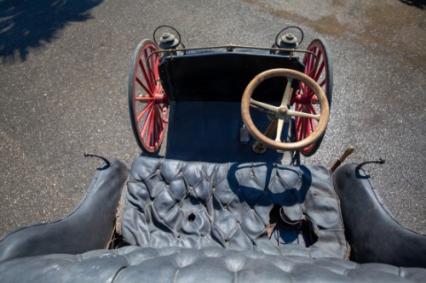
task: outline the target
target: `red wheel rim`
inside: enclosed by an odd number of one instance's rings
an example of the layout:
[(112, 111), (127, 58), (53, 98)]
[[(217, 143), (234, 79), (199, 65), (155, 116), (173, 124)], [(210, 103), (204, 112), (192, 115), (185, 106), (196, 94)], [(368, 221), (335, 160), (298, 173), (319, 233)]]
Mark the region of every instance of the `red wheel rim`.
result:
[(155, 53), (158, 49), (154, 42), (144, 39), (138, 47), (134, 55), (130, 79), (129, 97), (131, 120), (134, 133), (138, 143), (144, 150), (150, 153), (157, 152), (160, 148), (166, 132), (168, 120), (168, 98), (160, 82), (159, 70), (160, 58), (159, 53)]
[[(330, 103), (330, 98), (331, 94), (329, 90), (330, 84), (330, 68), (326, 50), (323, 44), (318, 40), (313, 40), (306, 49), (314, 54), (306, 53), (303, 59), (303, 63), (305, 67), (304, 73), (316, 81), (323, 89)], [(296, 111), (300, 111), (313, 114), (317, 114), (319, 112), (318, 99), (312, 90), (308, 86), (301, 82), (298, 90), (297, 90), (293, 100)], [(316, 128), (318, 123), (315, 119), (296, 117), (295, 120), (295, 137), (296, 141), (304, 139), (310, 135)], [(314, 153), (321, 142), (321, 138), (320, 140), (302, 149), (301, 153), (305, 155), (310, 155)]]

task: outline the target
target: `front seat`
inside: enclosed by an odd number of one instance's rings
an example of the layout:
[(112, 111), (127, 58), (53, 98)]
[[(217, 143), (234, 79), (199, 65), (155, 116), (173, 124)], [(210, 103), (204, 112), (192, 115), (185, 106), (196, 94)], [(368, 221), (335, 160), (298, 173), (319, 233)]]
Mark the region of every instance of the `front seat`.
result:
[[(343, 282), (352, 281), (421, 282), (426, 276), (424, 261), (425, 236), (398, 234), (400, 241), (411, 240), (412, 246), (420, 251), (411, 256), (400, 248), (401, 258), (396, 261), (397, 254), (374, 248), (377, 242), (367, 245), (361, 242), (374, 241), (366, 236), (364, 226), (351, 211), (363, 210), (362, 204), (350, 205), (350, 189), (371, 191), (356, 167), (344, 166), (333, 175), (323, 166), (288, 166), (266, 163), (221, 163), (187, 162), (157, 158), (138, 157), (129, 172), (121, 162), (115, 160), (106, 168), (97, 172), (83, 201), (72, 214), (54, 223), (34, 225), (9, 234), (0, 243), (0, 282), (256, 282)], [(386, 218), (376, 216), (367, 225), (377, 225)], [(367, 207), (370, 207), (370, 195), (352, 198), (367, 198)], [(381, 206), (374, 209), (380, 212)]]

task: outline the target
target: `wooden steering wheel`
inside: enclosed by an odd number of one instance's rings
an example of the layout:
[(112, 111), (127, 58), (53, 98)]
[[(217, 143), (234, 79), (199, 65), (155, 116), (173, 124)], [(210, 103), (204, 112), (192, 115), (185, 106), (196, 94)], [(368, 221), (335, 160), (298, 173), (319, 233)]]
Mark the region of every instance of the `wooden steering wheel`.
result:
[[(318, 83), (308, 76), (301, 72), (289, 69), (280, 68), (278, 69), (271, 69), (263, 72), (254, 77), (247, 86), (242, 96), (241, 111), (243, 121), (251, 135), (257, 140), (266, 146), (273, 149), (280, 150), (299, 150), (317, 141), (325, 133), (329, 118), (329, 106), (326, 95)], [(320, 108), (320, 114), (315, 114), (307, 113), (291, 109), (290, 105), (292, 101), (293, 90), (292, 83), (294, 79), (307, 85), (317, 95)], [(318, 124), (316, 128), (310, 135), (303, 139), (296, 142), (285, 142), (281, 141), (281, 137), (284, 123), (290, 116), (309, 118), (317, 120)], [(280, 106), (273, 105), (256, 100), (252, 98), (255, 89), (264, 81), (276, 77), (282, 77), (287, 79), (287, 83)], [(255, 125), (252, 119), (250, 112), (251, 107), (256, 108), (271, 115), (275, 119), (271, 122), (271, 126), (276, 124), (276, 134), (275, 139), (271, 139), (268, 135), (261, 132)]]

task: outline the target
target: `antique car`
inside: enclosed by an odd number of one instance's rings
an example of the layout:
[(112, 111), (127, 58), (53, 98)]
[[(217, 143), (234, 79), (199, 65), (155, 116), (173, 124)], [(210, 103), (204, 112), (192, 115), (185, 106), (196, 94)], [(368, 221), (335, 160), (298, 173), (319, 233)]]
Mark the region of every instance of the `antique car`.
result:
[(279, 31), (271, 47), (232, 45), (197, 48), (186, 48), (179, 32), (171, 26), (160, 26), (154, 31), (153, 40), (143, 40), (138, 44), (131, 61), (128, 96), (131, 127), (141, 151), (129, 170), (123, 162), (98, 156), (104, 164), (98, 168), (86, 195), (74, 211), (61, 220), (22, 228), (10, 233), (0, 241), (0, 282), (349, 282), (424, 282), (426, 278), (426, 237), (400, 225), (382, 204), (363, 168), (383, 161), (367, 161), (361, 164), (343, 163), (353, 149), (349, 148), (332, 167), (302, 164), (301, 159), (310, 157), (319, 149), (329, 121), (333, 84), (331, 54), (323, 39), (314, 39), (305, 50), (301, 48), (304, 35), (300, 27), (290, 26)]

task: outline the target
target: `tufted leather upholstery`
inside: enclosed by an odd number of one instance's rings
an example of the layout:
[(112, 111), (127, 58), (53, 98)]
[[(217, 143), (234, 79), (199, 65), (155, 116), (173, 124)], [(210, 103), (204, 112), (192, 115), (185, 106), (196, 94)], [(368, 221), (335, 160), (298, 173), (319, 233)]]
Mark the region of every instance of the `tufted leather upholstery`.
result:
[(79, 255), (50, 255), (19, 259), (6, 262), (0, 265), (0, 276), (3, 282), (58, 282), (152, 282), (204, 282), (346, 282), (421, 282), (426, 276), (426, 270), (413, 268), (400, 268), (383, 264), (357, 264), (353, 262), (333, 258), (314, 259), (298, 256), (265, 255), (264, 253), (253, 251), (237, 251), (220, 248), (206, 248), (201, 250), (180, 248), (144, 248), (133, 246), (112, 250), (98, 250)]
[[(186, 162), (163, 159), (140, 157), (133, 164), (129, 178), (122, 223), (123, 240), (132, 245), (155, 247), (189, 247), (193, 248), (220, 247), (241, 250), (257, 250), (267, 252), (278, 249), (281, 254), (293, 254), (317, 257), (335, 257), (344, 258), (349, 254), (344, 234), (339, 202), (335, 193), (329, 171), (322, 166), (310, 166), (292, 167), (274, 164), (260, 163), (226, 163), (222, 164), (195, 162)], [(281, 209), (291, 221), (306, 219), (311, 221), (314, 232), (318, 238), (312, 245), (294, 228), (281, 226), (276, 229), (270, 239), (265, 231), (266, 226), (271, 223), (271, 211), (274, 205)]]
[[(348, 249), (343, 233), (343, 226), (339, 204), (327, 169), (317, 166), (290, 167), (262, 163), (244, 164), (229, 163), (219, 164), (165, 160), (144, 157), (134, 161), (127, 188), (122, 196), (125, 206), (117, 223), (121, 226), (123, 239), (133, 245), (111, 250), (96, 250), (106, 245), (113, 226), (113, 217), (127, 170), (123, 164), (115, 162), (96, 174), (86, 197), (72, 214), (54, 223), (33, 225), (10, 234), (0, 242), (0, 282), (217, 282), (423, 282), (426, 277), (426, 269), (416, 268), (403, 268), (385, 264), (371, 263), (360, 264), (346, 260)], [(265, 226), (274, 218), (270, 211), (274, 206), (280, 208), (290, 222), (302, 219), (310, 221), (318, 239), (312, 243), (288, 226), (278, 226), (270, 239), (265, 232)], [(346, 188), (355, 188), (362, 192), (368, 189), (360, 180), (342, 169), (342, 176), (336, 176), (339, 193), (348, 206)], [(345, 209), (346, 222), (354, 221)], [(379, 218), (374, 224), (379, 226), (383, 219)], [(354, 206), (348, 210), (357, 210), (360, 206)], [(343, 175), (350, 179), (342, 180)]]

